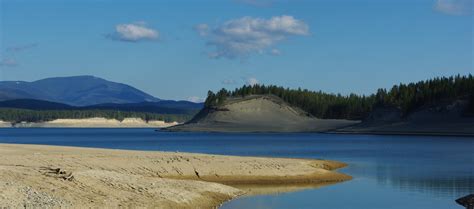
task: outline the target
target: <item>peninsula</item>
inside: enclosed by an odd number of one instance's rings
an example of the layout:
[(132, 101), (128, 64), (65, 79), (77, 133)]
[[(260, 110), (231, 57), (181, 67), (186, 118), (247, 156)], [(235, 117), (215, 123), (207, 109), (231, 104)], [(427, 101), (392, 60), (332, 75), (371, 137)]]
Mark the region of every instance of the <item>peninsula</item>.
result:
[(161, 208), (214, 208), (226, 201), (246, 193), (245, 185), (253, 186), (258, 185), (268, 187), (273, 185), (280, 186), (279, 193), (282, 185), (293, 185), (292, 190), (299, 184), (303, 188), (312, 187), (349, 180), (350, 176), (333, 171), (346, 165), (340, 162), (320, 160), (225, 156), (201, 154), (115, 150), (51, 146), (0, 144), (0, 206), (10, 208), (95, 208), (138, 207)]
[(236, 132), (306, 132), (384, 134), (448, 135), (465, 136), (474, 136), (474, 79), (473, 75), (459, 76), (443, 77), (414, 83), (395, 85), (390, 90), (380, 89), (374, 94), (368, 96), (352, 94), (345, 96), (338, 94), (331, 94), (303, 89), (291, 89), (270, 85), (260, 85), (244, 86), (231, 91), (223, 89), (216, 93), (209, 92), (203, 109), (189, 122), (165, 129), (172, 131)]

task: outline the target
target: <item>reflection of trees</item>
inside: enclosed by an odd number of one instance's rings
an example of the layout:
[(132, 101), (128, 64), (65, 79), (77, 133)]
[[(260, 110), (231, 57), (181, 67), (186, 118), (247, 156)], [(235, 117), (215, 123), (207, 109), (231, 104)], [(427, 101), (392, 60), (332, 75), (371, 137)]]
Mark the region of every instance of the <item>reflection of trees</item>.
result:
[(433, 179), (411, 178), (402, 178), (390, 177), (388, 178), (377, 178), (377, 182), (381, 184), (388, 184), (401, 190), (406, 190), (425, 193), (429, 193), (435, 196), (450, 196), (454, 198), (457, 198), (464, 195), (469, 194), (474, 192), (474, 178), (472, 177), (461, 178), (441, 179)]
[(425, 170), (421, 165), (418, 171), (416, 168), (411, 170), (405, 168), (385, 166), (377, 166), (376, 171), (376, 179), (379, 184), (392, 186), (397, 189), (424, 193), (428, 193), (435, 196), (448, 196), (455, 198), (472, 193), (474, 193), (474, 176), (462, 175), (454, 171), (451, 175), (446, 175), (446, 173), (439, 173), (434, 170), (430, 169)]

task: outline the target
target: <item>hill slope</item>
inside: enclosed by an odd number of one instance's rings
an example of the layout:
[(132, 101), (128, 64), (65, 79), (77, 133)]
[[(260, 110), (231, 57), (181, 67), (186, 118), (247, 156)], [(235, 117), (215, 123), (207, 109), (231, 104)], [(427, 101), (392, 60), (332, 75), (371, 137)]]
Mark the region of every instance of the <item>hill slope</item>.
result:
[(379, 107), (375, 109), (370, 114), (363, 122), (354, 126), (342, 128), (334, 131), (340, 133), (359, 133), (382, 134), (398, 134), (421, 135), (445, 135), (470, 136), (474, 136), (474, 116), (466, 114), (466, 110), (470, 104), (465, 100), (455, 100), (453, 101), (447, 101), (421, 107), (407, 115), (403, 115), (400, 109), (392, 107)]
[[(174, 129), (192, 130), (225, 131), (269, 131), (330, 131), (350, 133), (412, 134), (453, 135), (474, 135), (474, 77), (470, 74), (462, 76), (439, 77), (414, 83), (394, 85), (390, 90), (378, 89), (376, 93), (369, 95), (341, 95), (303, 89), (292, 89), (271, 85), (246, 85), (231, 91), (222, 89), (216, 93), (209, 91), (205, 103), (205, 108), (198, 117), (182, 128), (178, 127)], [(292, 114), (279, 108), (275, 108), (270, 104), (260, 104), (254, 101), (250, 108), (235, 104), (235, 98), (270, 98), (268, 95), (273, 95), (270, 100), (278, 104), (283, 103), (293, 109), (301, 108), (300, 112), (305, 112), (320, 119)], [(363, 120), (360, 124), (350, 123), (346, 120)], [(336, 122), (327, 119), (343, 119)]]
[[(71, 119), (75, 120), (79, 119), (84, 120), (94, 118), (114, 119), (121, 121), (127, 118), (138, 118), (146, 122), (156, 120), (170, 122), (184, 122), (190, 119), (202, 108), (203, 104), (184, 101), (165, 101), (119, 104), (102, 104), (98, 105), (77, 107), (64, 104), (40, 100), (28, 99), (18, 99), (16, 100), (0, 101), (0, 126), (2, 126), (1, 121), (11, 123), (27, 122), (30, 123), (42, 123), (59, 119)], [(8, 128), (11, 125), (6, 124)], [(84, 127), (79, 124), (78, 127)]]
[(91, 76), (76, 76), (72, 77), (60, 77), (44, 79), (32, 82), (16, 81), (4, 81), (0, 82), (0, 100), (25, 99), (35, 99), (61, 103), (76, 106), (83, 106), (107, 103), (128, 103), (151, 102), (157, 102), (159, 99), (128, 85), (109, 81), (99, 78)]
[(70, 110), (75, 108), (72, 106), (60, 103), (46, 101), (42, 100), (30, 99), (16, 99), (12, 100), (0, 101), (0, 108), (12, 108), (19, 109), (40, 110)]
[(315, 118), (298, 108), (293, 107), (289, 105), (281, 99), (270, 95), (260, 96), (249, 96), (242, 98), (228, 98), (225, 103), (216, 107), (207, 107), (202, 110), (192, 120), (185, 124), (172, 127), (167, 129), (173, 131), (198, 131), (221, 132), (297, 132), (324, 131), (344, 127), (358, 123), (357, 121), (341, 120), (323, 120)]
[(77, 107), (60, 103), (46, 101), (42, 100), (28, 99), (16, 99), (12, 100), (0, 101), (0, 108), (28, 109), (29, 110), (110, 110), (117, 111), (140, 112), (150, 113), (169, 114), (191, 114), (193, 115), (199, 111), (203, 107), (203, 103), (196, 103), (185, 101), (179, 101), (163, 100), (156, 102), (145, 102), (135, 103), (117, 104), (111, 103)]

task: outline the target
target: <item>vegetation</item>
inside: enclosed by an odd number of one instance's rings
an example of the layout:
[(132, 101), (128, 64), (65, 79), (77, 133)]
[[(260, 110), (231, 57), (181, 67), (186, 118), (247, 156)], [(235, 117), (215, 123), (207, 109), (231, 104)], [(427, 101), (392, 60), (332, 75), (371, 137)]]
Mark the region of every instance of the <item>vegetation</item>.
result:
[(470, 115), (474, 116), (474, 94), (471, 94), (469, 101), (469, 104), (466, 112), (467, 112), (468, 115)]
[(188, 120), (193, 116), (189, 114), (161, 114), (141, 112), (129, 112), (125, 111), (105, 110), (30, 110), (26, 109), (4, 108), (0, 108), (0, 120), (5, 121), (16, 123), (23, 122), (40, 122), (49, 121), (57, 119), (80, 119), (97, 117), (101, 117), (109, 119), (116, 119), (120, 121), (126, 118), (140, 118), (146, 121), (156, 120), (160, 120), (168, 122), (176, 121), (183, 122)]
[(461, 98), (470, 100), (470, 111), (473, 111), (474, 77), (470, 74), (466, 76), (456, 76), (436, 78), (415, 83), (394, 85), (388, 92), (386, 89), (380, 89), (374, 94), (368, 96), (352, 94), (346, 96), (338, 94), (331, 94), (318, 91), (310, 91), (306, 89), (292, 89), (280, 87), (272, 85), (267, 86), (263, 85), (245, 85), (232, 91), (222, 89), (216, 94), (211, 91), (208, 92), (208, 96), (205, 102), (205, 107), (217, 107), (223, 104), (227, 97), (242, 97), (250, 95), (263, 95), (270, 94), (279, 97), (290, 104), (296, 106), (313, 115), (320, 118), (345, 119), (362, 119), (367, 116), (374, 107), (379, 106), (391, 106), (396, 107), (402, 110), (405, 115), (425, 105), (435, 104), (439, 102), (452, 100)]
[[(231, 96), (230, 91), (229, 93), (226, 89), (222, 89), (216, 94), (215, 95), (212, 91), (208, 91), (208, 95), (205, 101), (205, 106), (207, 107), (214, 106), (214, 107), (222, 105), (225, 101), (228, 96)], [(242, 88), (246, 88), (246, 86), (245, 86)], [(251, 95), (249, 94), (248, 94), (246, 95)]]

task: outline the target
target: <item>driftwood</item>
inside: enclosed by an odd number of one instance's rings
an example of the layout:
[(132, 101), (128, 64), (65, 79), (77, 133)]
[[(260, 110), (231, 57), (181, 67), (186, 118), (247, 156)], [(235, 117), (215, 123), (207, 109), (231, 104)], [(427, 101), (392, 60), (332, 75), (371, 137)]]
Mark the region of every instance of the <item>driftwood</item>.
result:
[(74, 176), (73, 176), (72, 172), (68, 172), (60, 168), (54, 168), (46, 167), (42, 167), (41, 169), (43, 172), (43, 174), (49, 176), (64, 179), (62, 180), (72, 181), (74, 180)]

